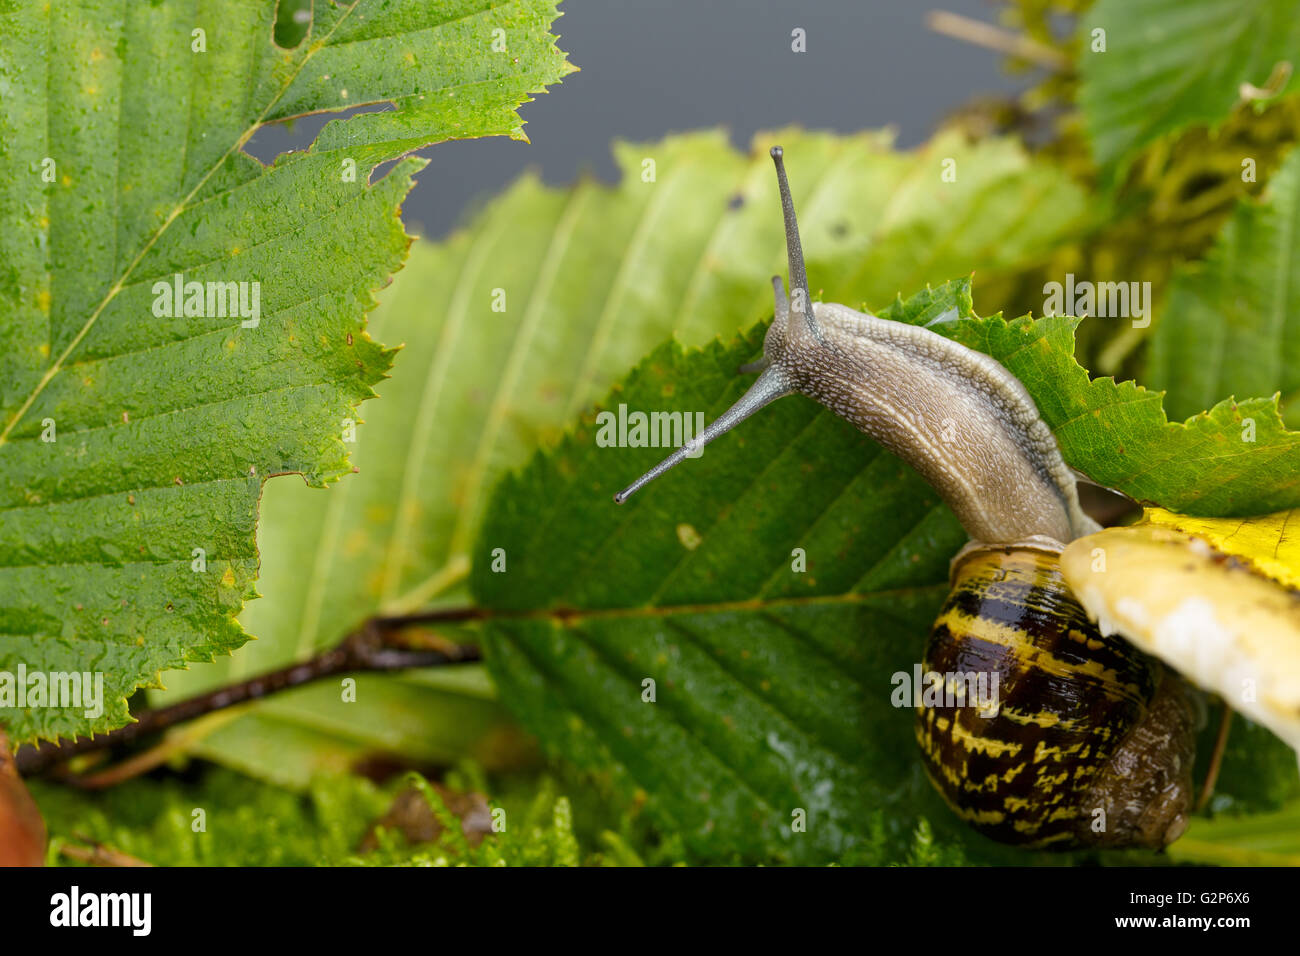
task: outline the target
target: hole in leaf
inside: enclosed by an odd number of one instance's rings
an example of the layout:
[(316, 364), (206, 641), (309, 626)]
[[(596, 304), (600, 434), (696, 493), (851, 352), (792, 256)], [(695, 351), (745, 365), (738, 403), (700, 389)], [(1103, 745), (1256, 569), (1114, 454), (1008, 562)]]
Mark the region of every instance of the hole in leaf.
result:
[(284, 49), (293, 49), (301, 43), (309, 31), (312, 20), (312, 0), (279, 0), (274, 30), (274, 38), (276, 45)]

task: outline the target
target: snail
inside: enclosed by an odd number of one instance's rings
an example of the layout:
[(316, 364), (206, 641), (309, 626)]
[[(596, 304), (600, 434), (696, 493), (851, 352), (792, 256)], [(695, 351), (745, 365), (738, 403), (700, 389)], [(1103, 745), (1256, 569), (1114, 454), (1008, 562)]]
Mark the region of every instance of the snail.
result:
[[(1192, 805), (1191, 773), (1199, 702), (1181, 676), (1122, 636), (1107, 603), (1117, 598), (1093, 580), (1092, 540), (1106, 532), (1083, 511), (1073, 473), (1024, 385), (999, 363), (925, 327), (895, 322), (837, 304), (812, 301), (781, 147), (772, 147), (785, 225), (790, 291), (788, 299), (780, 276), (773, 277), (775, 308), (760, 359), (739, 371), (760, 374), (741, 398), (703, 431), (614, 497), (619, 503), (765, 406), (795, 392), (809, 396), (848, 421), (916, 469), (952, 510), (972, 540), (950, 563), (951, 590), (928, 639), (923, 668), (941, 675), (987, 673), (999, 691), (994, 706), (972, 706), (942, 695), (917, 707), (916, 735), (928, 776), (951, 808), (975, 828), (999, 841), (1042, 848), (1164, 847), (1185, 832)], [(1288, 593), (1281, 588), (1276, 610), (1292, 638), (1300, 634)], [(1214, 661), (1191, 671), (1209, 689), (1217, 689)], [(1180, 654), (1149, 640), (1146, 649), (1179, 666)], [(1095, 600), (1086, 610), (1074, 593), (1080, 587)], [(1124, 584), (1112, 561), (1109, 584)], [(1062, 551), (1076, 556), (1062, 567)]]

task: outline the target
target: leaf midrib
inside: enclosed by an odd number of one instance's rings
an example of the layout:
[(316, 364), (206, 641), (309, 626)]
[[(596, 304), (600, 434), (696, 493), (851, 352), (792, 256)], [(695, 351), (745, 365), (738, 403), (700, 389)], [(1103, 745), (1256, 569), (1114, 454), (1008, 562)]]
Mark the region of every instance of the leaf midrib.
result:
[(382, 609), (398, 599), (404, 557), (409, 551), (408, 542), (414, 522), (405, 517), (417, 492), (418, 472), (426, 455), (437, 412), (455, 354), (455, 344), (461, 333), (468, 311), (468, 302), (473, 282), (481, 272), (489, 252), (507, 225), (498, 214), (491, 226), (476, 235), (467, 252), (461, 268), (458, 282), (449, 301), (447, 316), (442, 328), (421, 396), (414, 427), (415, 440), (407, 444), (402, 483), (394, 510), (395, 529), (385, 549), (380, 578), (379, 605)]
[(1285, 353), (1286, 314), (1292, 280), (1290, 266), (1295, 257), (1296, 222), (1300, 215), (1300, 174), (1291, 183), (1290, 209), (1285, 211), (1279, 210), (1281, 214), (1277, 217), (1279, 237), (1275, 259), (1271, 307), (1269, 318), (1269, 332), (1276, 345), (1267, 359), (1273, 367), (1272, 381), (1281, 383), (1284, 379), (1282, 364)]
[(469, 550), (469, 537), (477, 528), (476, 518), (483, 493), (491, 453), (495, 447), (532, 341), (540, 325), (540, 320), (584, 205), (591, 188), (583, 184), (571, 191), (565, 208), (555, 222), (542, 261), (542, 267), (530, 293), (523, 318), (517, 330), (505, 368), (498, 379), (470, 469), (466, 477), (467, 501), (447, 547), (450, 556)]
[(654, 225), (672, 191), (680, 186), (683, 176), (683, 170), (695, 162), (694, 158), (689, 158), (674, 169), (674, 174), (662, 183), (642, 208), (637, 224), (628, 243), (623, 246), (621, 259), (590, 338), (582, 366), (574, 379), (574, 387), (569, 396), (564, 415), (565, 420), (574, 419), (581, 410), (584, 400), (597, 376), (596, 371), (614, 325), (616, 310), (626, 293), (629, 279), (653, 232)]
[(578, 609), (567, 607), (556, 607), (517, 609), (495, 609), (489, 606), (481, 608), (483, 620), (554, 620), (561, 623), (624, 618), (664, 618), (680, 615), (749, 612), (759, 613), (774, 609), (800, 607), (869, 605), (880, 600), (941, 591), (946, 593), (948, 586), (946, 582), (878, 590), (870, 592), (846, 591), (830, 594), (795, 596), (784, 596), (777, 598), (751, 597), (740, 599), (652, 606), (644, 605)]

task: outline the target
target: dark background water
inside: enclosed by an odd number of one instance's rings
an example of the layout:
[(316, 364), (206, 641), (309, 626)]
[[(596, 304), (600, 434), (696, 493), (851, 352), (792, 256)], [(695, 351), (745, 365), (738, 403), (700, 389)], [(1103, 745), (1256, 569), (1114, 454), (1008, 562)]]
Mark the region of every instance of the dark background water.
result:
[[(670, 132), (719, 126), (729, 129), (734, 144), (744, 147), (756, 130), (794, 124), (846, 132), (893, 125), (901, 147), (921, 143), (940, 119), (975, 95), (1020, 89), (1028, 80), (1005, 74), (998, 54), (931, 32), (924, 20), (929, 9), (944, 9), (993, 23), (999, 6), (987, 0), (935, 0), (934, 5), (906, 0), (564, 0), (554, 29), (571, 61), (582, 69), (521, 109), (531, 144), (500, 138), (442, 143), (421, 152), (432, 160), (403, 208), (409, 230), (436, 238), (446, 234), (463, 216), (530, 166), (538, 167), (547, 183), (568, 184), (584, 169), (609, 182), (616, 176), (609, 148), (612, 139), (655, 140)], [(266, 161), (285, 149), (307, 147), (327, 118), (307, 117), (289, 129), (276, 125), (257, 133), (249, 150)], [(791, 52), (791, 31), (798, 26), (807, 32), (807, 53)]]

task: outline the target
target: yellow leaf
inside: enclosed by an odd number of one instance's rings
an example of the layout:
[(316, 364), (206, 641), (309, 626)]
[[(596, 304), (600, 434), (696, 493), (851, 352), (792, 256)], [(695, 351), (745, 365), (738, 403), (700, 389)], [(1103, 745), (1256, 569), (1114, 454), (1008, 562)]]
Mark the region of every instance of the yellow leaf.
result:
[(1250, 565), (1252, 569), (1275, 580), (1293, 590), (1300, 590), (1300, 508), (1249, 518), (1198, 518), (1178, 514), (1158, 508), (1148, 508), (1145, 513), (1143, 523), (1170, 528), (1201, 538), (1217, 550)]

